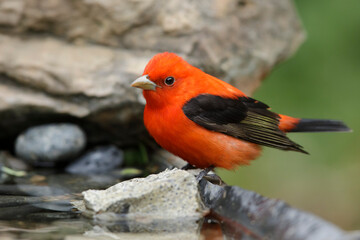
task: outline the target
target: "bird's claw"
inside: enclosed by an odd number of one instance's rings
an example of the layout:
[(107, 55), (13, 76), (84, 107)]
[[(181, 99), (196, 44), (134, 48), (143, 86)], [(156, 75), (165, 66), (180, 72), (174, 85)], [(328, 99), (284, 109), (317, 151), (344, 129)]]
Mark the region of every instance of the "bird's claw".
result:
[(213, 166), (211, 166), (203, 170), (196, 176), (196, 180), (199, 181), (203, 178), (211, 171), (216, 167)]

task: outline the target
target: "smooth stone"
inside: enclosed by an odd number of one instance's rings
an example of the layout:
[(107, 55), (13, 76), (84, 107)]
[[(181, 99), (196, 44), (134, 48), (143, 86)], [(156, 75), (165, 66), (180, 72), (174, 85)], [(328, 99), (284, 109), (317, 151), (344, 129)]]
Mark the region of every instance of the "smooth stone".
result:
[[(40, 197), (20, 196), (0, 196), (0, 219), (10, 219), (19, 218), (19, 215), (26, 216), (29, 210), (33, 213), (44, 212), (45, 209), (51, 211), (61, 212), (66, 213), (70, 213), (72, 209), (72, 205), (70, 203), (70, 199), (66, 199), (66, 196), (57, 197), (55, 196)], [(8, 213), (17, 211), (14, 215)]]
[(346, 233), (338, 227), (314, 215), (302, 211), (292, 207), (280, 200), (268, 198), (262, 196), (254, 192), (243, 189), (237, 186), (220, 186), (212, 184), (205, 179), (201, 179), (199, 187), (204, 204), (217, 216), (217, 221), (221, 223), (224, 235), (231, 236), (236, 236), (247, 239), (256, 236), (256, 239), (300, 240), (309, 240), (313, 239), (320, 240), (332, 240), (345, 239)]
[(61, 123), (59, 124), (51, 124), (32, 127), (27, 130), (16, 139), (15, 148), (16, 155), (20, 158), (25, 160), (34, 165), (39, 166), (52, 166), (57, 162), (68, 161), (74, 158), (84, 149), (86, 142), (86, 138), (85, 134), (77, 125), (66, 123)]
[(83, 174), (87, 175), (107, 173), (122, 165), (124, 158), (124, 154), (122, 150), (113, 145), (107, 146), (101, 146), (89, 151), (74, 162), (66, 167), (66, 172), (74, 174)]
[(128, 217), (133, 216), (151, 216), (156, 218), (169, 219), (187, 217), (201, 217), (205, 210), (198, 191), (198, 183), (194, 175), (186, 171), (177, 169), (166, 170), (158, 174), (154, 174), (144, 178), (137, 178), (119, 183), (105, 190), (89, 190), (82, 193), (84, 197), (84, 202), (86, 209), (94, 214), (104, 213), (127, 214)]

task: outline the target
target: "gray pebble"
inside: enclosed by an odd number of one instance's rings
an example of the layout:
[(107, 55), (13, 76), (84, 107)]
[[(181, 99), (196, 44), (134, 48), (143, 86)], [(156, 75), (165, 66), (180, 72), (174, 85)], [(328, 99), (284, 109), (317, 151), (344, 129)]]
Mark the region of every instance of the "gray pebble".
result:
[(51, 124), (38, 126), (27, 129), (26, 131), (17, 137), (15, 145), (15, 152), (18, 157), (27, 161), (36, 166), (53, 166), (56, 162), (63, 161), (69, 161), (75, 157), (84, 149), (86, 142), (86, 138), (85, 134), (77, 125), (66, 123), (60, 124)]
[(112, 170), (121, 165), (124, 160), (124, 156), (123, 151), (112, 145), (104, 146), (98, 147), (88, 152), (73, 163), (70, 164), (66, 169), (67, 172), (75, 174), (98, 174), (107, 173)]

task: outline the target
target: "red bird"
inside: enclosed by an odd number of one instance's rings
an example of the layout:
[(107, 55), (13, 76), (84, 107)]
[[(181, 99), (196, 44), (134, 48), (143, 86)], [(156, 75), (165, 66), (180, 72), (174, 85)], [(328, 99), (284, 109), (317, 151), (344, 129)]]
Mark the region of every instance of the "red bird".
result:
[(217, 167), (232, 169), (239, 165), (247, 165), (252, 160), (259, 156), (261, 150), (260, 145), (286, 150), (296, 151), (306, 153), (299, 144), (292, 141), (286, 136), (286, 132), (314, 132), (337, 131), (349, 131), (348, 127), (340, 121), (328, 120), (300, 119), (273, 113), (266, 104), (249, 97), (233, 86), (210, 75), (191, 65), (174, 53), (165, 52), (155, 55), (149, 62), (145, 68), (143, 75), (133, 82), (131, 86), (143, 89), (143, 94), (146, 100), (146, 104), (144, 112), (144, 121), (146, 128), (160, 146), (185, 160), (193, 166), (200, 168), (210, 168)]

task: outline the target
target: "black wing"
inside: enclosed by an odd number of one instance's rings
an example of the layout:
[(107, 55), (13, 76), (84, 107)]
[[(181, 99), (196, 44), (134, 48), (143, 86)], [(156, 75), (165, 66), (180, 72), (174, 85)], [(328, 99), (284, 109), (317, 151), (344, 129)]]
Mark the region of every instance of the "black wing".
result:
[(236, 99), (229, 98), (208, 94), (202, 94), (188, 101), (182, 108), (185, 115), (191, 120), (201, 126), (209, 130), (219, 132), (244, 140), (254, 143), (284, 150), (291, 150), (306, 153), (301, 146), (295, 143), (288, 138), (284, 132), (279, 129), (279, 115), (268, 110), (269, 107), (264, 103), (248, 97), (240, 97)]

